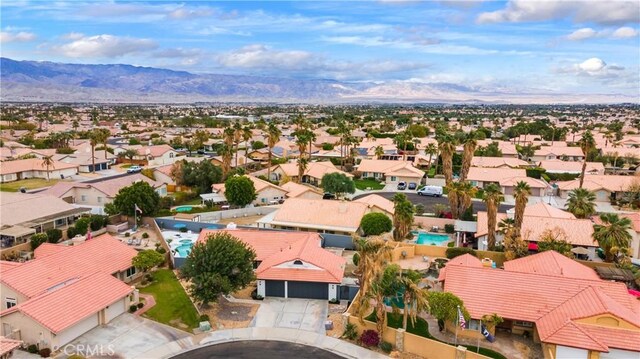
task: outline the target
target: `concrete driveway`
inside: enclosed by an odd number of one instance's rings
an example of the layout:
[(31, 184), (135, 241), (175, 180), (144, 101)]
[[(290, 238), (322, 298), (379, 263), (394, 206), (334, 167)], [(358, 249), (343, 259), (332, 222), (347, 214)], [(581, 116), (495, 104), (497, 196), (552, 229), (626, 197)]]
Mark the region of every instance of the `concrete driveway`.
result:
[[(193, 346), (192, 337), (187, 333), (160, 323), (126, 313), (119, 316), (106, 325), (96, 327), (65, 346), (67, 348), (61, 348), (62, 353), (59, 357), (64, 357), (75, 352), (79, 354), (91, 354), (98, 357), (135, 358), (145, 357), (145, 353), (170, 343), (174, 343), (176, 347), (167, 352), (174, 352)], [(88, 353), (83, 350), (91, 350), (93, 353)]]
[(324, 300), (296, 299), (272, 298), (265, 298), (261, 304), (251, 324), (252, 327), (283, 328), (299, 329), (323, 334), (325, 333), (324, 324), (328, 314), (328, 302)]

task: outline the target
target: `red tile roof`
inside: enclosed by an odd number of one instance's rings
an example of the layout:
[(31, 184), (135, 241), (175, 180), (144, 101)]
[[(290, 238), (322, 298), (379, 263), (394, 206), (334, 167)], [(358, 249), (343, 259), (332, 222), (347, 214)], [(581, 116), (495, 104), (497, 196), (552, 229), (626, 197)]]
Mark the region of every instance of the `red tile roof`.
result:
[(128, 269), (131, 265), (132, 258), (136, 256), (137, 251), (109, 235), (105, 234), (94, 238), (81, 244), (67, 247), (64, 250), (29, 261), (17, 267), (2, 272), (0, 281), (26, 296), (30, 298), (40, 294), (48, 289), (66, 281), (83, 276), (88, 273), (100, 272), (110, 274)]
[(111, 275), (101, 272), (97, 272), (80, 279), (76, 279), (71, 283), (15, 306), (0, 313), (0, 317), (18, 311), (32, 318), (53, 332), (58, 333), (78, 322), (92, 315), (130, 294), (133, 289)]
[(16, 267), (21, 265), (23, 263), (8, 261), (0, 260), (0, 275), (3, 274), (4, 274), (4, 272), (8, 270)]
[(554, 251), (546, 251), (533, 256), (529, 256), (505, 262), (504, 269), (508, 271), (517, 272), (545, 274), (576, 278), (597, 280), (600, 279), (596, 272), (592, 269)]
[(0, 336), (0, 356), (4, 355), (21, 346), (23, 341), (10, 339), (2, 336)]

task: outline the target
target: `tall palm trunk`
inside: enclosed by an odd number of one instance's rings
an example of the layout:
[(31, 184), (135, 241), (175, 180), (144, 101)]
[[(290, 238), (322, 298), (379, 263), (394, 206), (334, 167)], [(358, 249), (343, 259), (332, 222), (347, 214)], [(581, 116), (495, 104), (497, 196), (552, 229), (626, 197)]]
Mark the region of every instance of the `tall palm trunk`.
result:
[(92, 173), (95, 173), (95, 144), (92, 143), (91, 145), (92, 159)]
[(497, 205), (492, 199), (487, 202), (487, 216), (488, 238), (488, 249), (491, 250), (495, 247), (496, 241), (496, 235), (497, 213)]
[(441, 151), (443, 173), (445, 178), (445, 184), (448, 185), (452, 182), (453, 178), (453, 172), (452, 161), (453, 153), (448, 151)]
[(270, 182), (271, 181), (270, 172), (271, 174), (272, 158), (272, 147), (270, 146), (269, 145), (268, 160), (267, 178)]
[(582, 165), (581, 173), (579, 183), (579, 188), (582, 188), (583, 186), (584, 178), (586, 169), (587, 161), (587, 160), (586, 155)]
[(468, 173), (470, 169), (471, 163), (475, 150), (476, 145), (475, 145), (471, 143), (465, 143), (464, 148), (463, 160), (461, 170), (460, 177), (460, 181), (465, 181), (467, 177)]

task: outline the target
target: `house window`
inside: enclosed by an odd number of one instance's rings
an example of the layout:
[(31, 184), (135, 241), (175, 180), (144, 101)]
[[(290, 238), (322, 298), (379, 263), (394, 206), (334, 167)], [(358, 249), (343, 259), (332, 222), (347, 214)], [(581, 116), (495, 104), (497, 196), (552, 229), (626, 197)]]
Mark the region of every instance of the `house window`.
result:
[(136, 274), (136, 269), (135, 267), (131, 267), (127, 269), (126, 273), (126, 277), (131, 277)]
[(169, 153), (169, 158), (173, 158), (174, 157), (174, 153), (172, 152)]
[(86, 202), (86, 196), (85, 195), (81, 195), (81, 202)]
[(515, 321), (513, 322), (515, 326), (530, 328), (532, 328), (534, 323), (526, 321)]
[(102, 197), (97, 197), (97, 202), (100, 203), (102, 202)]
[(15, 298), (5, 297), (6, 308), (8, 309), (17, 305), (17, 300)]
[(57, 219), (55, 222), (55, 227), (57, 227), (64, 226), (65, 224), (65, 219), (63, 218), (61, 219)]
[(479, 331), (480, 329), (480, 321), (475, 319), (471, 319), (468, 323), (467, 330), (472, 330)]
[(391, 176), (390, 181), (393, 182), (397, 181), (397, 177), (395, 176)]
[(303, 265), (303, 262), (300, 260), (296, 260), (292, 263), (295, 265)]

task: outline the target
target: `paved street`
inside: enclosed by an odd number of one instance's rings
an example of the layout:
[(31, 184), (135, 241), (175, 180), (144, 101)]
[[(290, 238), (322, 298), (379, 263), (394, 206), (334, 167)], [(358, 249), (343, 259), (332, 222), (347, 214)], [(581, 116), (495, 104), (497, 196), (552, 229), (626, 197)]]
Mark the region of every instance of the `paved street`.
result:
[[(430, 213), (434, 213), (434, 206), (437, 204), (441, 204), (448, 207), (449, 203), (447, 197), (435, 197), (419, 196), (416, 192), (402, 191), (413, 204), (422, 204), (425, 208), (425, 212)], [(393, 196), (399, 192), (372, 192), (356, 196), (354, 199), (365, 196), (369, 194), (377, 194), (392, 201)], [(473, 207), (474, 213), (481, 211), (486, 211), (486, 206), (484, 202), (480, 201), (473, 201)], [(499, 208), (499, 212), (505, 212), (514, 206), (511, 205), (501, 204)]]
[(239, 341), (207, 346), (184, 353), (173, 357), (175, 359), (198, 359), (221, 358), (230, 358), (245, 359), (262, 358), (266, 359), (277, 358), (285, 358), (294, 356), (298, 359), (333, 359), (344, 358), (341, 356), (319, 348), (290, 342), (258, 340), (260, 341)]

